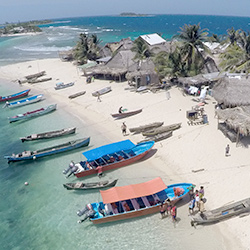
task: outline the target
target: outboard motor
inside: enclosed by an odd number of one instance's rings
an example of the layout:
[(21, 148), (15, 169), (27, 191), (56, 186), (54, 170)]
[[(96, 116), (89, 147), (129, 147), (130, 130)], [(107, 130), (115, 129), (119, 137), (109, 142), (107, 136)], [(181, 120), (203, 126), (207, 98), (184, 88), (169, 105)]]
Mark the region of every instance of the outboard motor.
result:
[(76, 164), (72, 161), (71, 161), (68, 167), (68, 168), (63, 171), (63, 174), (67, 174), (75, 165)]
[(71, 172), (67, 175), (67, 179), (69, 177), (76, 172), (77, 172), (78, 168), (78, 166), (74, 165), (70, 171)]
[(95, 217), (96, 212), (93, 210), (89, 210), (85, 215), (83, 219), (79, 220), (78, 223), (82, 223), (83, 222), (87, 219), (89, 218), (90, 219)]
[(82, 216), (82, 215), (87, 213), (88, 211), (93, 210), (93, 209), (91, 204), (87, 204), (84, 209), (78, 211), (77, 214), (78, 216)]

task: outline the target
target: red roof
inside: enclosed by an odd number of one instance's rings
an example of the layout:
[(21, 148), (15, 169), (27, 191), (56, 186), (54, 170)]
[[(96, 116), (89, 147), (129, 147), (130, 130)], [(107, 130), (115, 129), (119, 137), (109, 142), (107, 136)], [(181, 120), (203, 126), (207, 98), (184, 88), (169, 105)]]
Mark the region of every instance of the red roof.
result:
[(159, 192), (167, 188), (167, 187), (164, 183), (160, 177), (158, 177), (154, 179), (144, 183), (130, 185), (126, 186), (118, 187), (114, 187), (104, 191), (100, 191), (101, 195), (102, 195), (103, 203), (108, 204), (106, 203), (111, 203), (135, 198), (142, 197), (154, 194)]

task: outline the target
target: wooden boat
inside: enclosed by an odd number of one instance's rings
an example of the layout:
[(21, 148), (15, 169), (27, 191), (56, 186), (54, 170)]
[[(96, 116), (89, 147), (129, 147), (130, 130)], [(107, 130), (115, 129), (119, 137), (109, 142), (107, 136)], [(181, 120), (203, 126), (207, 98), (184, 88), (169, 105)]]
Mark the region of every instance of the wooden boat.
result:
[(28, 83), (32, 84), (37, 83), (48, 81), (52, 80), (52, 78), (50, 77), (46, 78), (33, 78), (29, 80), (28, 79)]
[(42, 71), (40, 72), (26, 76), (24, 77), (28, 80), (32, 80), (31, 79), (40, 77), (45, 75), (47, 73), (44, 71)]
[(4, 156), (8, 161), (8, 163), (13, 162), (27, 160), (35, 160), (35, 159), (51, 155), (64, 152), (75, 149), (80, 147), (84, 147), (89, 145), (90, 140), (89, 136), (88, 138), (80, 139), (61, 144), (46, 148), (34, 151), (25, 151), (21, 153), (17, 154), (13, 154), (10, 156)]
[(71, 82), (66, 84), (62, 83), (57, 83), (55, 87), (55, 90), (63, 89), (74, 85), (74, 82)]
[(150, 130), (154, 128), (156, 128), (161, 126), (165, 123), (163, 122), (154, 122), (156, 123), (152, 123), (144, 125), (138, 127), (130, 128), (129, 130), (132, 134), (132, 132), (137, 133), (146, 132), (144, 131)]
[(231, 204), (220, 207), (216, 209), (197, 214), (191, 217), (191, 225), (193, 226), (201, 224), (209, 224), (216, 223), (229, 218), (243, 214), (248, 213), (249, 215), (250, 211), (250, 197), (246, 199), (242, 200)]
[(84, 190), (99, 189), (108, 187), (112, 187), (115, 186), (118, 180), (117, 178), (116, 180), (112, 181), (106, 180), (108, 181), (103, 181), (91, 183), (75, 182), (77, 183), (68, 183), (62, 185), (69, 190)]
[(69, 173), (68, 177), (69, 176), (74, 173), (74, 175), (78, 178), (98, 173), (96, 169), (98, 166), (102, 166), (102, 171), (113, 170), (133, 163), (139, 160), (148, 153), (155, 143), (152, 141), (141, 143), (136, 145), (129, 140), (122, 141), (106, 145), (87, 151), (83, 152), (83, 154), (87, 160), (74, 164), (65, 169), (63, 173), (65, 174)]
[(99, 95), (102, 95), (107, 93), (111, 91), (112, 90), (110, 86), (108, 87), (106, 87), (97, 91), (93, 92), (92, 95), (93, 96), (97, 97), (99, 92)]
[(21, 120), (28, 119), (39, 116), (46, 114), (55, 110), (56, 110), (56, 108), (57, 104), (52, 104), (52, 105), (32, 111), (27, 112), (23, 114), (19, 114), (15, 116), (11, 117), (8, 118), (10, 123), (15, 122)]
[(137, 109), (139, 110), (132, 111), (128, 111), (120, 113), (112, 114), (111, 114), (113, 118), (120, 119), (134, 115), (138, 114), (142, 112), (142, 109)]
[(148, 131), (142, 133), (143, 136), (154, 136), (161, 133), (172, 131), (180, 128), (181, 127), (181, 123), (175, 123), (177, 124), (173, 124), (165, 126), (164, 126)]
[[(98, 224), (133, 218), (151, 214), (155, 213), (159, 213), (160, 206), (166, 199), (170, 199), (172, 206), (188, 194), (192, 185), (191, 183), (182, 183), (166, 186), (160, 177), (154, 179), (144, 183), (137, 184), (119, 187), (114, 187), (100, 192), (103, 201), (89, 204), (82, 210), (78, 211), (77, 215), (81, 216), (84, 215), (84, 218), (77, 222), (81, 222), (89, 218), (94, 224)], [(174, 189), (179, 190), (178, 195), (175, 196), (175, 192)]]
[(83, 91), (76, 93), (69, 96), (67, 97), (70, 99), (72, 99), (80, 96), (85, 94), (86, 92), (87, 91)]
[(31, 89), (28, 89), (17, 93), (6, 96), (0, 96), (0, 102), (5, 102), (7, 101), (16, 99), (21, 98), (28, 95)]
[(42, 100), (43, 100), (44, 95), (42, 94), (38, 94), (40, 95), (31, 96), (27, 98), (17, 101), (11, 102), (9, 104), (8, 100), (5, 105), (5, 107), (14, 108), (14, 107), (18, 107), (22, 106), (27, 105), (38, 102)]
[(168, 138), (171, 137), (173, 132), (171, 131), (167, 132), (165, 132), (158, 134), (154, 135), (156, 136), (150, 137), (149, 137), (141, 141), (141, 142), (152, 141), (153, 141), (157, 142)]
[(48, 139), (58, 137), (75, 133), (76, 129), (74, 126), (73, 128), (69, 128), (53, 131), (46, 132), (42, 133), (29, 135), (25, 137), (22, 137), (20, 138), (22, 142), (27, 141), (31, 141), (41, 139)]

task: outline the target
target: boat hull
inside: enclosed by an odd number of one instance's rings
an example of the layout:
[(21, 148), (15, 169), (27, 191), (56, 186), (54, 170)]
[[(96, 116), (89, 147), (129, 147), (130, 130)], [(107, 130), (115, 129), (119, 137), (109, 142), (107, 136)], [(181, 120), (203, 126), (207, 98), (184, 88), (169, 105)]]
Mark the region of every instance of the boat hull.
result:
[(66, 144), (58, 145), (57, 146), (39, 150), (37, 151), (31, 151), (29, 155), (25, 156), (16, 157), (14, 156), (5, 156), (5, 157), (8, 161), (8, 163), (13, 162), (28, 160), (34, 160), (38, 158), (39, 158), (56, 154), (61, 153), (75, 149), (80, 147), (84, 147), (89, 145), (90, 139), (91, 138), (87, 138), (83, 140), (82, 140), (78, 143), (74, 143), (76, 144), (72, 145), (69, 143), (67, 143), (67, 146), (63, 146)]
[(144, 132), (148, 130), (156, 128), (161, 126), (165, 123), (163, 122), (157, 122), (153, 123), (145, 125), (139, 127), (131, 128), (128, 130), (132, 133), (139, 133)]
[(100, 90), (96, 91), (92, 93), (92, 96), (97, 97), (98, 97), (98, 92), (99, 94), (99, 95), (103, 95), (110, 92), (112, 90), (111, 87), (107, 87), (105, 88), (104, 88)]
[[(112, 170), (129, 165), (139, 160), (145, 156), (151, 149), (151, 148), (141, 154), (135, 156), (128, 159), (120, 160), (122, 161), (112, 163), (106, 166), (103, 166), (102, 170), (103, 172), (106, 171)], [(95, 174), (98, 172), (94, 169), (89, 169), (91, 170), (86, 170), (82, 172), (77, 173), (74, 175), (78, 178), (79, 178)]]
[(20, 138), (22, 142), (26, 141), (30, 141), (42, 139), (47, 139), (54, 138), (71, 134), (75, 133), (76, 129), (75, 127), (73, 128), (65, 129), (54, 131), (42, 133), (28, 136)]
[(73, 99), (80, 96), (85, 94), (86, 92), (87, 91), (83, 91), (81, 92), (80, 92), (73, 94), (67, 97), (70, 99)]
[(111, 115), (113, 118), (120, 119), (128, 117), (134, 115), (138, 114), (142, 112), (142, 109), (138, 109), (140, 110), (130, 111), (132, 112), (127, 112), (112, 114)]
[(38, 102), (42, 100), (43, 100), (43, 95), (42, 94), (32, 97), (22, 100), (21, 100), (18, 102), (17, 102), (6, 104), (7, 107), (12, 108), (18, 107), (22, 106), (27, 105)]
[(29, 89), (24, 91), (23, 91), (16, 94), (11, 95), (3, 97), (0, 97), (0, 102), (5, 102), (7, 101), (16, 99), (27, 96), (29, 93), (31, 89)]

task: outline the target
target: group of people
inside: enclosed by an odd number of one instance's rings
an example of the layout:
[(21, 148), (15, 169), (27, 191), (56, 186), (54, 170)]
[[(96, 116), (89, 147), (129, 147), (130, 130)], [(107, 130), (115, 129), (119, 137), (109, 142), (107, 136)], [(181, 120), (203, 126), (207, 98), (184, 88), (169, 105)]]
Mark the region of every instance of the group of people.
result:
[(196, 190), (195, 193), (194, 192), (191, 196), (191, 199), (189, 205), (189, 213), (192, 214), (193, 214), (195, 208), (196, 206), (198, 210), (201, 214), (202, 213), (205, 211), (204, 202), (205, 204), (204, 191), (204, 187), (202, 186), (200, 186), (200, 190)]
[(160, 207), (160, 211), (161, 217), (162, 219), (166, 217), (166, 212), (168, 217), (169, 214), (170, 215), (171, 215), (173, 222), (176, 222), (177, 210), (176, 206), (173, 206), (170, 199), (168, 198), (163, 202), (161, 203)]

